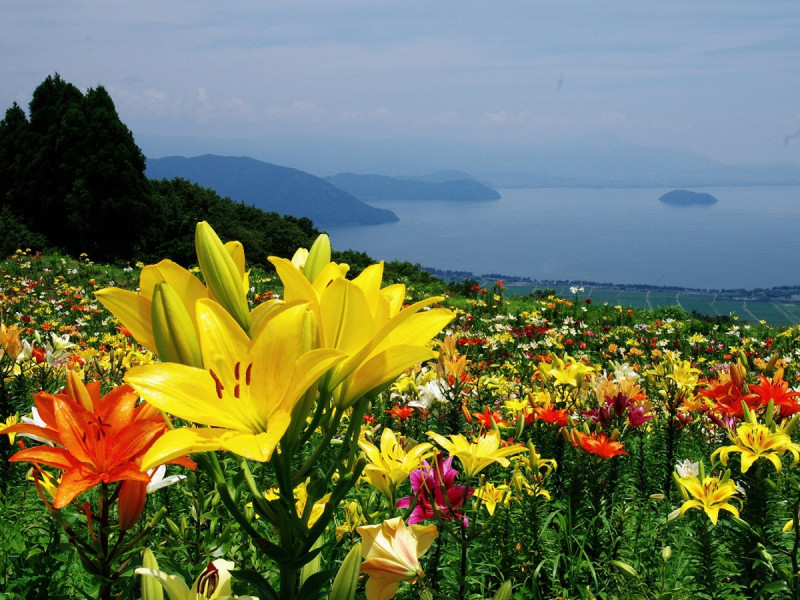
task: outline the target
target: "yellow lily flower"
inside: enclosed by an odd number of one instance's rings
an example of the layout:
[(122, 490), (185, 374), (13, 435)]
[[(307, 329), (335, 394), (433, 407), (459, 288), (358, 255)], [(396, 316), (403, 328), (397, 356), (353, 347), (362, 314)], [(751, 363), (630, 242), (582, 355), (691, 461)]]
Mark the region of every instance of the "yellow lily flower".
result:
[(421, 310), (429, 305), (441, 301), (443, 297), (432, 297), (404, 308), (405, 287), (399, 284), (381, 288), (383, 263), (371, 265), (353, 280), (345, 280), (343, 267), (332, 262), (321, 268), (312, 283), (290, 260), (269, 257), (284, 285), (284, 295), (287, 302), (298, 301), (308, 302), (309, 309), (317, 316), (319, 347), (341, 349), (348, 357), (332, 369), (320, 386), (320, 390), (333, 394), (335, 404), (342, 409), (349, 407), (359, 398), (388, 384), (404, 371), (414, 365), (437, 356), (427, 345), (455, 315), (446, 309)]
[[(308, 502), (308, 497), (307, 486), (309, 481), (307, 478), (306, 482), (301, 482), (298, 486), (294, 488), (293, 493), (297, 515), (302, 519)], [(314, 503), (308, 516), (307, 528), (312, 528), (324, 511), (326, 506), (330, 499), (331, 494), (328, 493)]]
[(548, 491), (542, 487), (542, 478), (534, 476), (530, 479), (518, 468), (515, 469), (511, 477), (511, 485), (516, 492), (517, 496), (521, 497), (523, 492), (530, 496), (542, 496), (548, 501), (552, 500)]
[(593, 372), (593, 368), (575, 360), (567, 356), (565, 361), (557, 356), (552, 356), (552, 363), (540, 362), (537, 369), (546, 381), (550, 381), (554, 385), (561, 385), (576, 388), (581, 386), (586, 376)]
[(679, 389), (689, 391), (693, 390), (698, 384), (699, 380), (699, 376), (702, 372), (698, 369), (692, 367), (690, 361), (684, 360), (675, 364), (671, 373), (666, 376), (667, 379), (671, 379), (678, 385)]
[(364, 469), (364, 476), (372, 486), (379, 490), (394, 505), (395, 493), (398, 486), (410, 476), (411, 472), (418, 468), (423, 460), (429, 457), (432, 453), (432, 445), (426, 442), (415, 445), (407, 451), (397, 439), (394, 432), (390, 428), (385, 428), (381, 436), (380, 449), (362, 437), (359, 441), (359, 445), (365, 454), (369, 462)]
[(741, 452), (741, 471), (745, 473), (758, 458), (766, 458), (772, 462), (777, 471), (781, 471), (781, 463), (780, 456), (788, 450), (794, 457), (792, 465), (796, 465), (800, 459), (800, 445), (791, 441), (790, 436), (780, 430), (774, 432), (768, 427), (762, 424), (747, 422), (743, 422), (738, 426), (735, 434), (732, 438), (733, 445), (721, 447), (712, 454), (712, 461), (718, 454), (722, 464), (726, 466), (731, 452)]
[(7, 354), (13, 362), (19, 356), (22, 351), (22, 343), (19, 339), (21, 332), (18, 326), (14, 325), (7, 327), (4, 323), (0, 323), (0, 359)]
[(475, 497), (487, 510), (492, 517), (498, 504), (508, 505), (510, 500), (509, 485), (503, 484), (496, 486), (492, 482), (487, 482), (475, 491)]
[(345, 518), (344, 523), (336, 526), (335, 535), (337, 542), (341, 541), (345, 534), (356, 531), (357, 527), (366, 522), (360, 504), (356, 501), (348, 501), (344, 503), (344, 510)]
[(143, 459), (142, 470), (192, 452), (227, 450), (252, 460), (268, 461), (291, 422), (292, 409), (309, 386), (342, 358), (342, 352), (326, 349), (305, 351), (302, 333), (306, 310), (304, 305), (285, 306), (260, 322), (251, 341), (226, 310), (215, 302), (205, 299), (197, 302), (197, 316), (204, 369), (171, 363), (152, 364), (134, 368), (124, 378), (146, 401), (161, 410), (191, 422), (211, 426), (207, 428), (190, 427), (170, 430), (153, 445)]
[[(6, 418), (4, 423), (5, 427), (0, 427), (0, 430), (10, 427), (19, 423), (19, 414), (15, 412), (15, 414)], [(8, 433), (9, 442), (12, 446), (15, 441), (16, 433)]]
[(488, 466), (496, 462), (505, 467), (509, 466), (510, 462), (507, 457), (527, 451), (526, 447), (513, 445), (501, 448), (501, 440), (497, 431), (489, 430), (474, 441), (467, 440), (462, 434), (451, 435), (449, 440), (436, 432), (428, 431), (427, 435), (448, 451), (449, 455), (459, 459), (464, 469), (464, 475), (468, 481), (475, 475)]
[(685, 501), (680, 508), (681, 515), (691, 508), (698, 508), (704, 510), (715, 526), (717, 523), (720, 510), (725, 510), (738, 517), (740, 511), (729, 501), (737, 494), (736, 484), (725, 476), (721, 481), (718, 477), (676, 477), (675, 479), (684, 497), (694, 497)]
[(397, 517), (379, 524), (362, 526), (356, 529), (363, 539), (362, 553), (365, 560), (361, 566), (361, 572), (370, 576), (366, 584), (366, 600), (389, 600), (394, 597), (401, 581), (413, 582), (424, 574), (418, 559), (428, 550), (439, 533), (434, 525), (414, 525), (407, 527), (401, 518)]

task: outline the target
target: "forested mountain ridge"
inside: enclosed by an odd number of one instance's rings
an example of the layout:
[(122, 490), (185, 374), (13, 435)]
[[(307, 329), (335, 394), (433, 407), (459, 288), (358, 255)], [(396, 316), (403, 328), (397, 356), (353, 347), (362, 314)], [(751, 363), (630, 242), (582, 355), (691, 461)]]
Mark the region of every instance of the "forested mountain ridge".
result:
[(335, 186), (348, 192), (360, 200), (367, 202), (377, 200), (425, 200), (448, 201), (482, 201), (499, 199), (500, 195), (497, 191), (477, 181), (470, 179), (462, 179), (446, 181), (427, 181), (368, 174), (342, 173), (326, 178)]
[(263, 210), (312, 219), (314, 223), (322, 227), (346, 224), (376, 224), (396, 221), (397, 217), (390, 211), (370, 206), (325, 180), (296, 169), (288, 168), (246, 157), (203, 155), (190, 158), (182, 157), (148, 158), (146, 173), (149, 178), (154, 179), (180, 177), (209, 188), (238, 202), (243, 202)]

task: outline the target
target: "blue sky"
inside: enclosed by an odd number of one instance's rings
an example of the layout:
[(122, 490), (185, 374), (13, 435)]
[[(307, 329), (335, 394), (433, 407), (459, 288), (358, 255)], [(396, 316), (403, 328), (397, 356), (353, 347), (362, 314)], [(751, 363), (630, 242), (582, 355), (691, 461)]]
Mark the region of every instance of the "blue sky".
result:
[(161, 155), (174, 139), (175, 154), (219, 151), (214, 141), (280, 140), (433, 138), (454, 142), (531, 144), (603, 132), (635, 143), (692, 151), (729, 163), (800, 161), (800, 111), (800, 4), (796, 0), (757, 2), (751, 0), (643, 2), (614, 0), (424, 1), (279, 1), (141, 0), (125, 3), (76, 0), (4, 0), (0, 25), (0, 104), (5, 109), (15, 101), (26, 108), (33, 90), (48, 75), (56, 72), (82, 89), (103, 84), (111, 94), (121, 117), (139, 140), (161, 139)]

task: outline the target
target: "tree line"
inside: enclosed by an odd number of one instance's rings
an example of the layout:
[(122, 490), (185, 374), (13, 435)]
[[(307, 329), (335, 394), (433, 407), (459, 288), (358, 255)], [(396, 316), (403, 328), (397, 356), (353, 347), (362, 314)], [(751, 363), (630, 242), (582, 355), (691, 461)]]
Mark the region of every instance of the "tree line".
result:
[(220, 197), (216, 192), (180, 179), (149, 181), (145, 175), (145, 157), (136, 144), (132, 133), (120, 120), (111, 97), (101, 85), (83, 92), (56, 74), (49, 77), (35, 89), (27, 113), (15, 102), (0, 123), (0, 255), (7, 256), (20, 247), (39, 251), (56, 251), (75, 256), (85, 252), (92, 260), (109, 262), (152, 261), (167, 257), (183, 265), (195, 262), (193, 235), (196, 222), (208, 220), (223, 240), (241, 240), (249, 259), (264, 264), (268, 255), (291, 256), (297, 247), (309, 247), (319, 233), (310, 219), (283, 216)]

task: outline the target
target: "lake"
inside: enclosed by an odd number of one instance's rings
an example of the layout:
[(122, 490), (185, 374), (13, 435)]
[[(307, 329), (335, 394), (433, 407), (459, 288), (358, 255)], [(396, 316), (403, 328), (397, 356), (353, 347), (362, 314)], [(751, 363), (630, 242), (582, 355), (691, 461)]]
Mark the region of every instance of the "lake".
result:
[(800, 187), (723, 187), (694, 189), (717, 197), (717, 204), (702, 206), (673, 206), (658, 201), (670, 188), (575, 189), (571, 188), (500, 189), (501, 200), (485, 202), (432, 202), (400, 201), (372, 202), (374, 206), (394, 210), (400, 221), (383, 225), (334, 227), (328, 229), (334, 249), (362, 250), (375, 259), (405, 260), (428, 267), (472, 272), (476, 275), (496, 273), (542, 280), (584, 280), (602, 283), (641, 284), (716, 289), (771, 287), (800, 284)]

